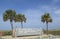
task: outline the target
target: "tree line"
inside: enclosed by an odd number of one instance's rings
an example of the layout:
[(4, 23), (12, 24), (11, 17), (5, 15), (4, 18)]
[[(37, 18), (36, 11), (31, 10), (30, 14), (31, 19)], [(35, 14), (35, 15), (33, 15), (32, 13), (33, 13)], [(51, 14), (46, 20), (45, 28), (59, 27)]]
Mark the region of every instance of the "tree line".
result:
[[(12, 32), (13, 30), (13, 21), (16, 22), (21, 22), (21, 28), (23, 28), (23, 22), (26, 22), (26, 18), (27, 19), (24, 14), (17, 14), (15, 10), (7, 9), (9, 10), (6, 10), (3, 14), (3, 18), (4, 22), (8, 20), (10, 21)], [(49, 13), (45, 13), (45, 14), (41, 16), (41, 20), (44, 24), (45, 22), (47, 27), (46, 29), (48, 35), (48, 23), (53, 21), (52, 20), (52, 19)]]
[(23, 22), (26, 22), (26, 18), (24, 14), (16, 14), (16, 11), (14, 10), (8, 9), (10, 10), (6, 10), (3, 14), (3, 18), (4, 22), (8, 20), (10, 21), (12, 32), (13, 34), (13, 21), (16, 22), (21, 22), (21, 28), (23, 28)]

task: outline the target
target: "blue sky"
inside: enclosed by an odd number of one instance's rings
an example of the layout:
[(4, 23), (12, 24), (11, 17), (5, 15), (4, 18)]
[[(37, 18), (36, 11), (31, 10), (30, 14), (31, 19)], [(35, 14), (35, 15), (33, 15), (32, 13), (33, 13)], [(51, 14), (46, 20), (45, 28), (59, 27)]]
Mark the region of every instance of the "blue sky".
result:
[[(24, 24), (24, 28), (41, 28), (46, 29), (46, 24), (41, 22), (41, 16), (46, 12), (50, 13), (51, 17), (52, 17), (53, 21), (52, 23), (49, 23), (49, 29), (60, 29), (60, 0), (0, 0), (0, 30), (11, 30), (11, 28), (9, 20), (5, 22), (3, 20), (3, 12), (4, 14), (5, 10), (10, 9), (15, 10), (18, 15), (20, 13), (25, 14), (26, 18), (27, 18), (26, 23), (22, 23)], [(21, 27), (20, 24), (21, 26), (20, 22), (16, 22), (18, 23), (13, 22), (14, 27), (17, 26), (17, 27)]]

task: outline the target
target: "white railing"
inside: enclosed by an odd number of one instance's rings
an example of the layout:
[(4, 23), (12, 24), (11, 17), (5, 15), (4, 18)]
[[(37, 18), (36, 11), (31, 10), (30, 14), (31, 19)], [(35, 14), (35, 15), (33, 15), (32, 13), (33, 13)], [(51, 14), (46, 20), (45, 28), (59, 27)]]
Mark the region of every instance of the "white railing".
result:
[(30, 35), (39, 35), (43, 34), (43, 33), (42, 29), (32, 28), (34, 29), (30, 28), (26, 28), (20, 29), (22, 28), (18, 28), (14, 29), (14, 32), (15, 36), (19, 36)]

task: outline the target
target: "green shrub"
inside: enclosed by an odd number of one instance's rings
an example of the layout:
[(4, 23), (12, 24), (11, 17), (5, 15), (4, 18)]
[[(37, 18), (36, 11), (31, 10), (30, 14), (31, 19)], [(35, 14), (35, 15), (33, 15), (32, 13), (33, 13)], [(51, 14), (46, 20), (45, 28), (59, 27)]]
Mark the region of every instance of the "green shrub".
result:
[(12, 35), (12, 31), (4, 31), (4, 32), (3, 36), (10, 35)]
[[(60, 30), (50, 30), (49, 29), (48, 34), (59, 35), (60, 35)], [(46, 33), (46, 30), (43, 32)]]

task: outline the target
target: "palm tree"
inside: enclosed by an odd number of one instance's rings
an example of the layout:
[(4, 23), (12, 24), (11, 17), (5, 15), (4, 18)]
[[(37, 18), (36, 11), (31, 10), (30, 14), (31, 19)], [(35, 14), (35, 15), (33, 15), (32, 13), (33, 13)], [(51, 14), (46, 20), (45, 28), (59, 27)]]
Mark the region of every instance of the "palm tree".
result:
[(13, 32), (13, 23), (12, 23), (16, 14), (15, 10), (11, 10), (9, 9), (5, 11), (3, 15), (3, 18), (4, 22), (8, 20), (9, 20), (11, 25), (12, 30)]
[(45, 14), (41, 16), (41, 20), (43, 23), (46, 22), (47, 30), (47, 32), (46, 32), (48, 36), (48, 23), (51, 22), (52, 22), (52, 21), (51, 17), (49, 13), (45, 13)]
[(23, 28), (23, 22), (26, 22), (26, 18), (25, 15), (21, 14), (17, 14), (15, 18), (15, 22), (21, 22), (21, 28)]

